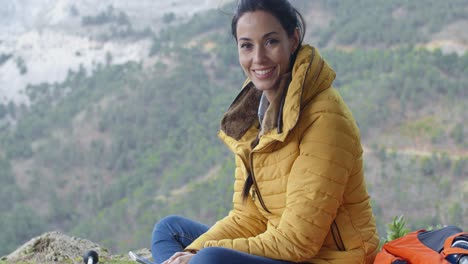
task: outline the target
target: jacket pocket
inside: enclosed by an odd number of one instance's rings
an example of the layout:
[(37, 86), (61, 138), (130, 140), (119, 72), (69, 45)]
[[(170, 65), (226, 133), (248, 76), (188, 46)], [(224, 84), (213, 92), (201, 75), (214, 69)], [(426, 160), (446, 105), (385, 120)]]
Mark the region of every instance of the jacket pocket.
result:
[(340, 251), (346, 251), (346, 249), (340, 232), (337, 224), (335, 220), (332, 222), (331, 229), (331, 233), (333, 237), (335, 243), (337, 247)]

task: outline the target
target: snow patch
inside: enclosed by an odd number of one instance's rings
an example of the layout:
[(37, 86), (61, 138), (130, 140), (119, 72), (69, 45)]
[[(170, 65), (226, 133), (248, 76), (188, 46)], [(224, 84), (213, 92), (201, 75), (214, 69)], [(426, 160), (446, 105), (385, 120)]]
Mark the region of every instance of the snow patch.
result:
[[(61, 82), (66, 78), (69, 70), (77, 71), (82, 65), (88, 72), (94, 69), (98, 64), (105, 64), (107, 54), (111, 54), (113, 64), (121, 64), (130, 61), (139, 61), (148, 56), (148, 54), (151, 44), (151, 40), (141, 40), (134, 42), (101, 42), (92, 40), (88, 38), (74, 35), (70, 35), (62, 32), (46, 29), (41, 32), (37, 31), (30, 31), (18, 36), (16, 43), (9, 43), (2, 48), (0, 52), (14, 54), (14, 58), (7, 61), (4, 65), (0, 66), (0, 90), (1, 98), (4, 102), (11, 100), (18, 102), (25, 102), (27, 99), (23, 92), (28, 84), (38, 84), (44, 82), (50, 83)], [(27, 70), (26, 74), (21, 74), (15, 62), (17, 58), (22, 58), (25, 62)]]

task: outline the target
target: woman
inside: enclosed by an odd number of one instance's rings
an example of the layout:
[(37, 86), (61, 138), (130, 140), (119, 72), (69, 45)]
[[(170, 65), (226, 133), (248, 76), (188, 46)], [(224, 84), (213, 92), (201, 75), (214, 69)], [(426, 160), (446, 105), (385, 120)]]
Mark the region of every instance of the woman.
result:
[(232, 21), (232, 33), (238, 45), (239, 62), (248, 78), (242, 90), (223, 117), (219, 136), (236, 156), (236, 163), (233, 208), (228, 215), (210, 228), (181, 217), (173, 216), (165, 218), (155, 225), (152, 242), (153, 257), (157, 262), (166, 264), (185, 263), (197, 264), (222, 263), (372, 263), (378, 247), (378, 237), (363, 174), (362, 151), (358, 129), (352, 115), (337, 91), (331, 85), (336, 75), (314, 47), (302, 44), (304, 29), (303, 16), (285, 0), (241, 0)]

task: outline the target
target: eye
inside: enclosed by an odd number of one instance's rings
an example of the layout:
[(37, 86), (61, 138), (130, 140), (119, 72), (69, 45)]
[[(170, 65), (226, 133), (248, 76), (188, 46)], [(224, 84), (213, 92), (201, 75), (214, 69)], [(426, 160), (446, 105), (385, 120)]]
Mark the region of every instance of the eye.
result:
[(280, 42), (278, 41), (280, 40), (274, 39), (269, 39), (264, 43), (268, 46), (274, 45)]
[(245, 43), (240, 43), (240, 48), (243, 49), (250, 49), (252, 46), (252, 44), (247, 42), (243, 42)]

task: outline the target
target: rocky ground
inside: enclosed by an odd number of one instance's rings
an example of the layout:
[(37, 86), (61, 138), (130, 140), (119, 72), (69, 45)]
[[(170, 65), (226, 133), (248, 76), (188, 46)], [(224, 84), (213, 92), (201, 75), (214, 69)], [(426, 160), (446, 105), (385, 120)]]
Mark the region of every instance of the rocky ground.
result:
[[(74, 237), (58, 232), (49, 232), (32, 239), (10, 254), (1, 258), (0, 259), (0, 264), (8, 263), (17, 264), (30, 263), (39, 264), (76, 263), (83, 263), (83, 255), (90, 250), (93, 250), (97, 252), (99, 256), (99, 263), (113, 263), (117, 264), (136, 263), (131, 261), (127, 254), (121, 255), (112, 255), (108, 250), (93, 242), (82, 238)], [(141, 249), (134, 252), (146, 258), (151, 258), (151, 252), (147, 249)]]

